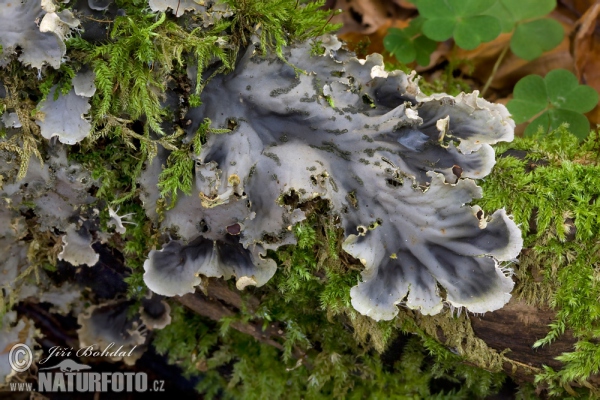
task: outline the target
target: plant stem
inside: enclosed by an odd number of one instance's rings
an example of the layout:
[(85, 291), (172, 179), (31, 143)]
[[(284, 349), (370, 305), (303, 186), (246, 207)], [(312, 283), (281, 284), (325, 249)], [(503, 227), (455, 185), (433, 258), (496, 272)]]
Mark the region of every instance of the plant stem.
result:
[(510, 41), (504, 48), (500, 54), (494, 65), (491, 73), (481, 93), (481, 97), (484, 97), (496, 74), (498, 69), (510, 46), (509, 45)]

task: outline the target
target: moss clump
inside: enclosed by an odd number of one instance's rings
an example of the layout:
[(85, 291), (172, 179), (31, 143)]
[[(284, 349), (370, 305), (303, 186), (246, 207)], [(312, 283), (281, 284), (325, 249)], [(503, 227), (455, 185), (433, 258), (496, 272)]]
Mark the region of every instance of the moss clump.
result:
[[(550, 305), (557, 310), (557, 320), (551, 324), (549, 334), (535, 343), (534, 347), (549, 345), (568, 328), (578, 340), (574, 352), (562, 354), (558, 359), (566, 364), (561, 370), (555, 371), (548, 367), (535, 378), (537, 383), (548, 386), (550, 394), (564, 396), (582, 392), (589, 394), (598, 392), (586, 379), (600, 370), (600, 353), (596, 342), (600, 336), (600, 274), (600, 248), (598, 239), (600, 231), (600, 204), (598, 200), (600, 193), (599, 136), (595, 132), (582, 144), (564, 126), (548, 136), (516, 140), (510, 144), (497, 147), (499, 158), (493, 174), (483, 183), (485, 197), (478, 203), (488, 211), (504, 206), (520, 225), (525, 238), (525, 249), (518, 264), (513, 265), (517, 283), (514, 294), (530, 303)], [(571, 388), (571, 383), (581, 387)]]

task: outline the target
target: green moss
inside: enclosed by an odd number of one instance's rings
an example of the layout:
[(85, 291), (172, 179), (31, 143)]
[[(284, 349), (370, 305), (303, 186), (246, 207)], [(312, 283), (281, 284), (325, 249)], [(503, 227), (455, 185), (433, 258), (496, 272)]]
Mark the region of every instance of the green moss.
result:
[[(600, 231), (600, 204), (597, 200), (600, 195), (600, 167), (598, 163), (598, 134), (594, 133), (582, 144), (563, 127), (550, 135), (525, 139), (516, 139), (513, 143), (499, 146), (496, 153), (519, 155), (519, 158), (505, 157), (499, 158), (494, 171), (483, 183), (485, 197), (478, 202), (487, 212), (504, 206), (521, 227), (524, 235), (525, 249), (519, 263), (514, 265), (517, 284), (513, 293), (531, 303), (551, 306), (557, 310), (557, 320), (550, 324), (549, 334), (535, 343), (534, 347), (549, 345), (568, 328), (578, 340), (574, 351), (557, 358), (565, 364), (561, 370), (555, 371), (548, 367), (535, 378), (537, 383), (547, 385), (551, 394), (562, 396), (574, 395), (575, 391), (597, 394), (597, 390), (586, 379), (600, 370), (600, 355), (596, 342), (600, 336), (600, 287), (599, 283), (600, 249), (598, 239)], [(584, 388), (573, 389), (571, 383)], [(512, 150), (523, 150), (520, 154)]]
[[(5, 111), (14, 111), (17, 115), (23, 127), (17, 133), (13, 135), (8, 139), (4, 138), (0, 141), (0, 151), (5, 151), (14, 154), (18, 159), (18, 171), (16, 175), (16, 179), (22, 179), (26, 175), (29, 164), (29, 160), (33, 156), (43, 161), (42, 156), (38, 147), (40, 140), (44, 140), (41, 136), (39, 127), (31, 117), (35, 115), (35, 106), (28, 96), (27, 89), (32, 86), (27, 82), (37, 82), (37, 76), (33, 73), (22, 68), (18, 62), (12, 61), (5, 69), (0, 68), (0, 81), (6, 89), (6, 97), (0, 100), (0, 110)], [(1, 178), (8, 181), (8, 175)]]

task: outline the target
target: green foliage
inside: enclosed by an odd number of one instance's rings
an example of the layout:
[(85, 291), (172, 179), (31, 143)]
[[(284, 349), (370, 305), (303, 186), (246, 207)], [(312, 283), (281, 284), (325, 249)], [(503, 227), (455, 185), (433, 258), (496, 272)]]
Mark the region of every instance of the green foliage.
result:
[(525, 134), (531, 136), (539, 130), (546, 133), (556, 130), (562, 123), (568, 123), (571, 132), (581, 139), (587, 137), (589, 130), (589, 122), (583, 114), (593, 109), (598, 102), (598, 93), (592, 88), (586, 85), (580, 85), (577, 79), (571, 72), (559, 69), (549, 72), (544, 79), (536, 75), (526, 76), (517, 83), (514, 90), (514, 97), (507, 106), (516, 122), (520, 123), (533, 120), (526, 129)]
[(131, 119), (137, 119), (144, 115), (150, 128), (157, 132), (163, 132), (160, 123), (165, 112), (160, 103), (159, 93), (164, 91), (166, 69), (171, 63), (167, 56), (156, 43), (162, 36), (157, 30), (167, 19), (163, 12), (158, 18), (154, 15), (132, 10), (132, 14), (116, 18), (110, 33), (111, 42), (96, 47), (80, 38), (75, 38), (69, 41), (70, 47), (86, 52), (85, 61), (91, 64), (96, 74), (97, 93), (93, 96), (94, 118), (97, 125), (109, 112), (119, 117), (126, 112)]
[[(450, 0), (441, 2), (437, 0), (414, 0), (420, 15), (411, 21), (410, 25), (404, 29), (390, 28), (384, 40), (384, 47), (402, 63), (409, 63), (415, 60), (421, 65), (428, 65), (431, 53), (436, 49), (436, 42), (444, 41), (453, 38), (457, 46), (469, 50), (474, 49), (484, 42), (493, 40), (502, 32), (512, 32), (510, 48), (515, 55), (527, 60), (538, 58), (543, 52), (551, 50), (561, 42), (564, 36), (563, 28), (560, 23), (545, 16), (556, 7), (556, 0), (487, 0), (483, 1), (473, 0)], [(489, 78), (482, 91), (484, 95), (509, 47), (505, 47), (500, 54)]]
[[(596, 343), (586, 340), (580, 340), (575, 345), (574, 352), (566, 353), (555, 358), (565, 364), (563, 368), (557, 371), (545, 365), (544, 371), (536, 377), (536, 383), (542, 383), (548, 385), (548, 390), (551, 395), (565, 397), (566, 392), (574, 397), (587, 394), (594, 398), (600, 397), (600, 391), (586, 381), (590, 376), (598, 374), (600, 370), (600, 346)], [(575, 388), (572, 386), (573, 382), (580, 388)]]
[(184, 376), (189, 377), (198, 373), (196, 363), (205, 363), (208, 356), (214, 349), (218, 341), (218, 335), (214, 324), (203, 320), (197, 316), (187, 313), (183, 307), (173, 307), (171, 312), (172, 322), (163, 329), (159, 331), (153, 341), (153, 345), (159, 353), (167, 355), (167, 358), (172, 364), (181, 360), (187, 361), (179, 363), (183, 370)]
[(260, 47), (263, 52), (272, 51), (283, 59), (283, 47), (290, 43), (290, 39), (301, 41), (337, 30), (341, 25), (328, 25), (328, 18), (332, 15), (330, 11), (321, 10), (325, 0), (312, 2), (300, 7), (298, 1), (292, 0), (272, 0), (268, 1), (246, 0), (224, 0), (233, 9), (234, 15), (231, 21), (231, 31), (237, 41), (236, 46), (248, 44), (251, 36), (257, 33), (260, 37)]
[(429, 64), (431, 54), (437, 47), (437, 43), (433, 40), (421, 34), (421, 28), (424, 21), (422, 17), (417, 17), (411, 21), (409, 26), (404, 29), (390, 28), (383, 41), (385, 49), (395, 56), (398, 61), (406, 64), (416, 60), (419, 65), (425, 66)]
[(544, 18), (517, 25), (511, 40), (510, 45), (511, 51), (517, 56), (526, 60), (533, 60), (539, 57), (545, 52), (554, 48), (560, 44), (563, 38), (564, 34), (562, 26), (558, 21), (548, 18)]
[(170, 153), (167, 161), (167, 165), (162, 171), (159, 176), (159, 180), (158, 187), (160, 191), (160, 196), (169, 199), (169, 209), (175, 205), (180, 190), (186, 195), (190, 195), (193, 182), (193, 171), (194, 163), (188, 151), (184, 150), (176, 150)]
[(488, 10), (488, 14), (497, 17), (501, 23), (502, 31), (506, 33), (511, 32), (518, 23), (546, 16), (549, 13), (556, 7), (556, 0), (499, 0)]
[(517, 56), (526, 60), (532, 60), (538, 58), (543, 52), (551, 50), (562, 41), (564, 34), (562, 26), (558, 21), (544, 17), (556, 7), (556, 0), (499, 0), (487, 11), (488, 15), (498, 18), (501, 24), (503, 32), (513, 32), (510, 43), (510, 49)]
[[(27, 172), (30, 160), (33, 155), (43, 162), (42, 156), (38, 148), (38, 143), (41, 138), (38, 125), (32, 120), (31, 116), (35, 114), (35, 107), (24, 92), (25, 79), (34, 79), (37, 83), (37, 77), (29, 71), (24, 71), (17, 62), (12, 62), (6, 69), (0, 69), (0, 79), (6, 91), (6, 97), (0, 100), (0, 109), (2, 113), (8, 110), (13, 110), (17, 115), (22, 126), (18, 134), (13, 135), (9, 138), (2, 137), (0, 140), (0, 151), (5, 151), (10, 154), (12, 153), (18, 159), (18, 167), (17, 180), (24, 178)], [(5, 175), (2, 179), (7, 178)]]
[(496, 0), (450, 0), (442, 2), (435, 0), (418, 0), (417, 5), (420, 13), (425, 19), (422, 28), (425, 35), (429, 38), (436, 41), (444, 41), (453, 37), (458, 46), (468, 50), (476, 48), (480, 43), (490, 41), (496, 38), (501, 32), (500, 22), (497, 18), (485, 14), (486, 10), (493, 6)]
[[(535, 382), (548, 386), (550, 393), (558, 396), (573, 395), (577, 392), (596, 393), (594, 387), (586, 380), (600, 369), (600, 354), (597, 343), (600, 336), (600, 274), (600, 246), (597, 239), (600, 232), (600, 203), (600, 168), (598, 156), (598, 134), (594, 133), (582, 143), (563, 126), (540, 141), (540, 135), (524, 139), (516, 139), (513, 143), (500, 146), (497, 151), (500, 155), (508, 150), (524, 150), (527, 154), (519, 159), (510, 156), (499, 159), (494, 171), (483, 184), (485, 196), (479, 203), (488, 211), (503, 205), (519, 224), (525, 236), (525, 248), (529, 249), (520, 258), (520, 263), (514, 266), (517, 283), (514, 294), (532, 303), (549, 305), (557, 310), (556, 322), (551, 323), (548, 335), (535, 343), (534, 347), (549, 345), (568, 329), (579, 339), (573, 352), (565, 353), (557, 358), (565, 364), (559, 371), (546, 367), (537, 377)], [(579, 389), (571, 388), (573, 383), (584, 387)]]
[[(209, 133), (220, 134), (230, 132), (229, 129), (210, 128), (211, 121), (207, 117), (199, 127), (189, 143), (182, 143), (170, 153), (167, 160), (167, 164), (159, 175), (158, 187), (162, 198), (167, 200), (166, 207), (170, 209), (175, 206), (180, 191), (186, 195), (190, 195), (193, 182), (193, 175), (194, 161), (191, 154), (199, 155), (202, 147), (202, 144), (206, 142)], [(184, 133), (181, 129), (179, 132), (171, 136), (172, 140), (182, 137)]]
[[(444, 41), (453, 37), (459, 47), (469, 50), (476, 48), (480, 43), (493, 40), (502, 32), (513, 32), (510, 43), (510, 47), (514, 54), (527, 60), (532, 60), (538, 57), (545, 51), (551, 50), (561, 42), (564, 35), (562, 27), (558, 21), (544, 17), (556, 7), (556, 0), (506, 0), (466, 1), (454, 0), (442, 2), (434, 0), (419, 0), (414, 2), (417, 6), (420, 14), (424, 19), (422, 26), (422, 34), (435, 41)], [(417, 29), (411, 36), (419, 34)]]
[(39, 104), (46, 99), (51, 90), (54, 85), (58, 85), (58, 90), (54, 94), (54, 100), (57, 100), (60, 94), (66, 95), (72, 89), (72, 79), (75, 75), (74, 69), (66, 63), (63, 63), (58, 70), (49, 70), (43, 80), (38, 87), (42, 94)]

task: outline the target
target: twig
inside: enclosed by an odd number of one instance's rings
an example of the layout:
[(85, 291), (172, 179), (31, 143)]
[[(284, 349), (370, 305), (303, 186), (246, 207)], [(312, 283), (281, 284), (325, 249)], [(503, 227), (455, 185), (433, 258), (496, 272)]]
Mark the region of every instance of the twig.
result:
[(488, 79), (481, 93), (481, 97), (484, 97), (496, 74), (499, 67), (509, 48), (510, 47), (509, 42), (504, 48), (500, 54), (493, 67), (491, 74)]

